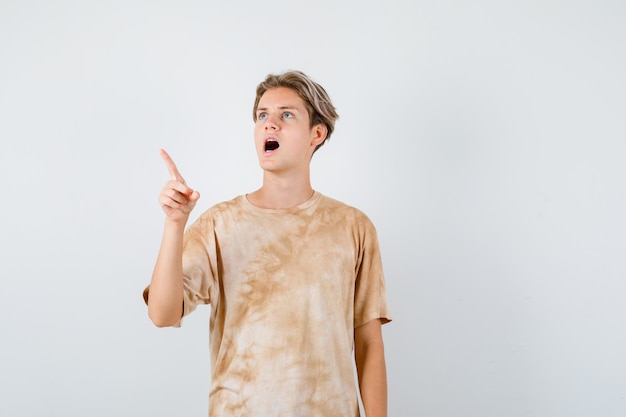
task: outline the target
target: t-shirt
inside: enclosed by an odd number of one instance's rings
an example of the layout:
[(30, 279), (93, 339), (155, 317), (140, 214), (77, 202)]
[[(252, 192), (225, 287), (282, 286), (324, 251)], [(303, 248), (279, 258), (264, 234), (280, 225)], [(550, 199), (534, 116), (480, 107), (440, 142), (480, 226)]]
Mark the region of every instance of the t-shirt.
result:
[(354, 328), (374, 319), (381, 319), (384, 324), (392, 319), (387, 304), (383, 271), (376, 230), (368, 217), (357, 209), (316, 192), (307, 202), (290, 209), (263, 209), (252, 205), (244, 195), (211, 207), (194, 222), (185, 233), (183, 258), (184, 294), (183, 317), (202, 304), (211, 304), (210, 347), (212, 373), (209, 397), (209, 417), (279, 417), (359, 416), (359, 411), (353, 364)]

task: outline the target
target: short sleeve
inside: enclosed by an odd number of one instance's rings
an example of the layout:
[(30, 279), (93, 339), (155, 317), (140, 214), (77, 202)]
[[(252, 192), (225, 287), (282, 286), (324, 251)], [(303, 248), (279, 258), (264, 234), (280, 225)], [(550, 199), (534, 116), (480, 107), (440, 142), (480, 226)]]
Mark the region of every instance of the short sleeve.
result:
[[(192, 312), (201, 304), (209, 304), (216, 301), (214, 295), (220, 292), (215, 290), (217, 277), (217, 247), (213, 223), (206, 213), (193, 223), (185, 232), (183, 243), (183, 255), (182, 260), (184, 292), (183, 297), (183, 313), (180, 321), (173, 327), (180, 327), (183, 318)], [(143, 290), (143, 297), (146, 304), (148, 303), (149, 293), (149, 286)]]
[(183, 264), (184, 298), (183, 317), (194, 311), (199, 304), (207, 304), (218, 301), (213, 297), (220, 292), (214, 291), (218, 275), (217, 246), (213, 221), (208, 212), (192, 224), (185, 234), (183, 245)]
[(373, 319), (380, 319), (383, 324), (390, 322), (392, 318), (387, 301), (385, 281), (378, 239), (376, 229), (369, 219), (366, 217), (360, 221), (359, 230), (359, 234), (358, 263), (356, 269), (356, 274), (354, 304), (354, 326), (355, 328), (364, 324)]

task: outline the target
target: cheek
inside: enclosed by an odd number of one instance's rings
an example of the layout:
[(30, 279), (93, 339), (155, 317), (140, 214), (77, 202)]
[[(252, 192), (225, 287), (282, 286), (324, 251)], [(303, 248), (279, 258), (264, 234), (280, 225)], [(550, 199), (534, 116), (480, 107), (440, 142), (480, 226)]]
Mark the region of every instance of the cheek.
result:
[(256, 124), (253, 131), (254, 139), (255, 141), (262, 140), (263, 140), (263, 137), (264, 133), (262, 127), (259, 125), (261, 124)]

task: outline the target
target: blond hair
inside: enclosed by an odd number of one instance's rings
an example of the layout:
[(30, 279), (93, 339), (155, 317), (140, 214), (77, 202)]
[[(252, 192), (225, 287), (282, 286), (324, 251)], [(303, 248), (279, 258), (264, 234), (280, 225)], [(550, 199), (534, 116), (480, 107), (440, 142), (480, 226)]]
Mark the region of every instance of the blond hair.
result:
[(253, 109), (253, 119), (256, 123), (257, 117), (256, 111), (260, 100), (264, 93), (272, 88), (285, 87), (294, 90), (304, 102), (309, 115), (311, 128), (319, 124), (323, 124), (327, 130), (325, 140), (316, 147), (314, 152), (328, 140), (334, 130), (334, 125), (339, 116), (327, 93), (323, 87), (314, 81), (301, 71), (288, 71), (281, 74), (270, 74), (266, 76), (265, 80), (258, 84), (256, 91), (256, 96)]

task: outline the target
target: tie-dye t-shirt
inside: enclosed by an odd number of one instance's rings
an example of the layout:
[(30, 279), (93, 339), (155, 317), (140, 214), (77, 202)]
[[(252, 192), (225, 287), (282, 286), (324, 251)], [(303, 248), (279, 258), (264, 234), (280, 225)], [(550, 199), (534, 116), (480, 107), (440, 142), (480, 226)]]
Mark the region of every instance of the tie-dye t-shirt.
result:
[(383, 323), (391, 320), (386, 299), (384, 279), (376, 231), (369, 219), (359, 210), (316, 192), (308, 201), (292, 209), (278, 210), (256, 208), (244, 196), (213, 206), (198, 218), (185, 233), (183, 263), (184, 287), (184, 315), (190, 314), (199, 304), (211, 304), (210, 343), (212, 374), (209, 401), (209, 417), (280, 417), (359, 416), (353, 365), (354, 328), (373, 319), (381, 319)]

